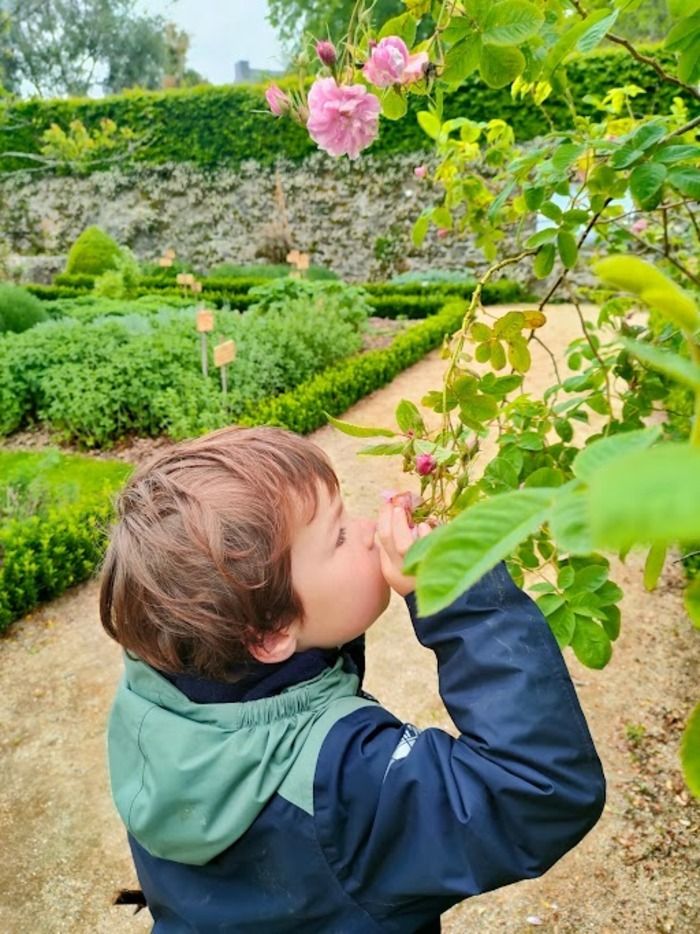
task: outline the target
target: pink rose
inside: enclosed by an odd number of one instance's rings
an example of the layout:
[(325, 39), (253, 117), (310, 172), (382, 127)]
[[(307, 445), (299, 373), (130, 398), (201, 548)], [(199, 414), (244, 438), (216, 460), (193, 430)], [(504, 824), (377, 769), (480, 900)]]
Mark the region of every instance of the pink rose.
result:
[(363, 73), (367, 80), (378, 87), (387, 87), (393, 84), (407, 84), (421, 79), (429, 60), (426, 52), (421, 52), (411, 55), (404, 41), (395, 35), (384, 38), (371, 48), (370, 57), (363, 67)]
[(326, 40), (322, 40), (317, 42), (315, 47), (318, 57), (324, 65), (331, 67), (337, 62), (337, 54), (336, 49), (332, 42)]
[(437, 234), (438, 238), (442, 239), (446, 238), (449, 234), (449, 229), (445, 228), (438, 228), (437, 230)]
[(631, 231), (637, 234), (643, 233), (648, 227), (648, 221), (644, 218), (639, 218), (632, 223), (631, 227)]
[(275, 116), (280, 116), (288, 112), (291, 107), (291, 100), (288, 95), (281, 90), (276, 84), (272, 84), (265, 90), (265, 98), (270, 109)]
[(433, 455), (425, 453), (426, 454), (418, 454), (416, 458), (416, 468), (418, 473), (422, 476), (426, 476), (432, 473), (437, 466), (437, 462), (433, 456)]
[(427, 166), (423, 165), (415, 166), (414, 170), (414, 174), (417, 178), (422, 179), (426, 177), (427, 173)]
[(369, 146), (377, 136), (380, 105), (379, 99), (362, 85), (338, 85), (333, 77), (315, 79), (308, 96), (309, 117), (306, 125), (310, 135), (320, 148), (335, 157), (346, 154), (352, 159), (356, 159), (361, 151)]

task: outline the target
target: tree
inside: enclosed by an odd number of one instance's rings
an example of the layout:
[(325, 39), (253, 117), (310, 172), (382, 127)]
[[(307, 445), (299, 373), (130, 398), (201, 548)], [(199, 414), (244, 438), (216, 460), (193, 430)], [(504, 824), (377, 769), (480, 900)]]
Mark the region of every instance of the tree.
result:
[[(277, 31), (281, 41), (292, 49), (297, 47), (304, 32), (309, 32), (318, 38), (330, 38), (338, 42), (346, 33), (355, 4), (354, 0), (268, 0), (268, 20)], [(392, 17), (404, 12), (404, 4), (399, 0), (377, 0), (371, 11), (373, 25), (379, 26)]]
[(18, 93), (28, 85), (39, 96), (66, 95), (85, 96), (97, 85), (107, 92), (116, 92), (135, 85), (151, 88), (161, 87), (167, 56), (167, 46), (164, 34), (165, 22), (161, 16), (140, 16), (134, 12), (135, 0), (0, 0), (0, 63), (8, 90)]

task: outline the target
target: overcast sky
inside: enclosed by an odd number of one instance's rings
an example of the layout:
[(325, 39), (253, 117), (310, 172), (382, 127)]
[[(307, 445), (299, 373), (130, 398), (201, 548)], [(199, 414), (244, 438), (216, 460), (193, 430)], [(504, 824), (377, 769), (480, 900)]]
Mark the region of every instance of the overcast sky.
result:
[(239, 60), (248, 60), (252, 68), (276, 70), (284, 70), (284, 59), (275, 32), (266, 20), (267, 4), (264, 0), (140, 0), (140, 6), (146, 13), (163, 15), (188, 32), (192, 38), (187, 63), (213, 83), (228, 83), (234, 80), (234, 63)]

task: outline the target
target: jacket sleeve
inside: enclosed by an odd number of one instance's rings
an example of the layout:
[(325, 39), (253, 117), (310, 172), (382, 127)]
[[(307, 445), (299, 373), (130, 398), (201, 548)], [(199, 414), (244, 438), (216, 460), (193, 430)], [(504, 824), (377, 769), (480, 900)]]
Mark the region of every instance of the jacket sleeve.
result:
[(444, 611), (426, 618), (418, 617), (414, 595), (406, 598), (418, 639), (437, 655), (440, 694), (459, 733), (458, 739), (435, 727), (422, 731), (399, 721), (380, 706), (364, 708), (340, 720), (325, 738), (317, 765), (313, 798), (317, 832), (328, 862), (347, 893), (390, 931), (411, 931), (464, 898), (543, 873), (595, 826), (605, 803), (605, 778), (580, 705), (557, 643), (536, 604), (516, 586), (502, 563)]

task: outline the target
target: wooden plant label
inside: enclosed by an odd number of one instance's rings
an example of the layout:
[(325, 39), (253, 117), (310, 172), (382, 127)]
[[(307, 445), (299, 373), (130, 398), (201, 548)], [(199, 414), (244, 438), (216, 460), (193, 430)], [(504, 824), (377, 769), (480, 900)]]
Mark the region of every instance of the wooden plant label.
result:
[(236, 346), (234, 340), (229, 340), (217, 345), (214, 349), (214, 362), (217, 367), (221, 367), (233, 362), (235, 358), (236, 350)]
[(172, 258), (164, 256), (159, 259), (159, 266), (164, 268), (171, 267), (173, 262)]
[(207, 309), (200, 309), (197, 313), (196, 319), (197, 327), (197, 331), (201, 333), (210, 332), (214, 329), (214, 315), (212, 311)]
[(187, 285), (188, 281), (188, 276), (184, 273), (179, 273), (176, 277), (176, 281), (178, 285)]
[(201, 282), (195, 280), (191, 284), (190, 282), (190, 287), (193, 293), (198, 294), (202, 292), (203, 287)]
[(300, 253), (296, 265), (298, 270), (304, 271), (309, 269), (310, 261), (309, 254), (304, 253)]

